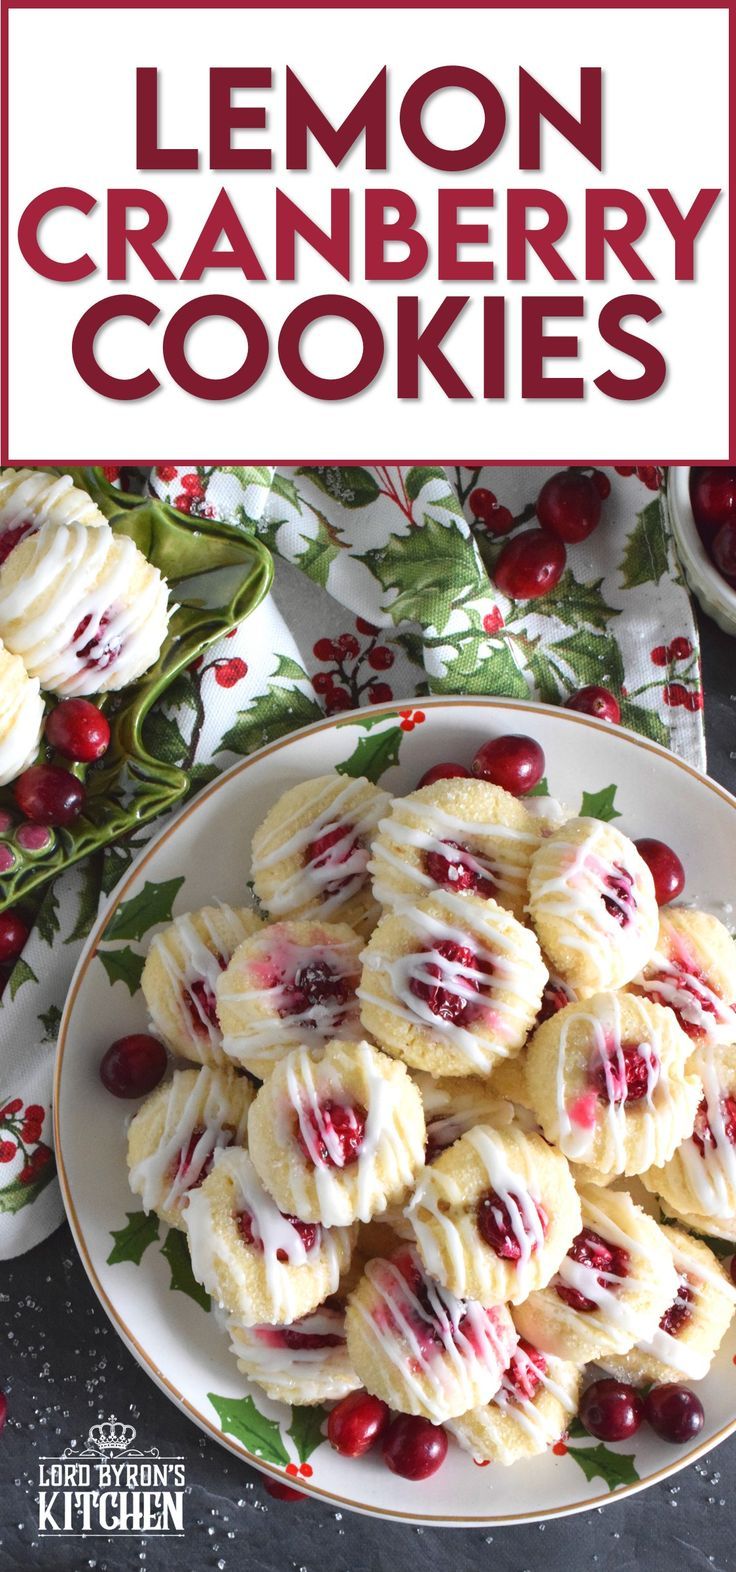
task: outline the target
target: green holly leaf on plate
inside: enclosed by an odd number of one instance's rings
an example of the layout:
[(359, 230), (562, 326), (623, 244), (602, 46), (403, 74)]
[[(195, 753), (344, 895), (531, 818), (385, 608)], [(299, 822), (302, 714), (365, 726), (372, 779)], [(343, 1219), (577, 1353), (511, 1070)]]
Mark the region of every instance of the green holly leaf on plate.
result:
[(139, 1265), (145, 1250), (159, 1237), (159, 1220), (154, 1213), (146, 1214), (143, 1210), (132, 1213), (126, 1213), (126, 1225), (118, 1230), (110, 1230), (114, 1245), (107, 1259), (107, 1264), (116, 1264), (127, 1261)]
[(565, 1436), (565, 1440), (572, 1439), (589, 1438), (591, 1433), (587, 1430), (578, 1416), (574, 1415), (568, 1424)]
[(609, 822), (621, 816), (615, 806), (616, 785), (610, 785), (592, 794), (584, 790), (580, 810), (580, 816), (595, 818), (605, 822)]
[(633, 1454), (615, 1452), (600, 1442), (596, 1447), (569, 1447), (567, 1455), (575, 1460), (589, 1482), (599, 1477), (604, 1481), (609, 1491), (613, 1491), (622, 1486), (636, 1483), (640, 1479), (634, 1463)]
[(347, 760), (335, 766), (337, 772), (354, 778), (365, 777), (375, 784), (387, 769), (398, 764), (401, 744), (404, 734), (399, 725), (393, 724), (379, 731), (370, 730), (368, 735), (359, 738), (355, 750)]
[(204, 1309), (210, 1311), (210, 1297), (193, 1275), (188, 1247), (185, 1235), (179, 1229), (169, 1229), (166, 1239), (161, 1248), (161, 1253), (167, 1261), (170, 1269), (170, 1290), (183, 1292)]
[(112, 984), (118, 981), (124, 982), (132, 996), (138, 991), (146, 958), (135, 953), (128, 945), (118, 950), (98, 951), (98, 958), (103, 965)]
[(317, 1405), (306, 1407), (293, 1407), (292, 1412), (292, 1423), (287, 1433), (293, 1440), (300, 1463), (306, 1462), (312, 1454), (326, 1439), (322, 1431), (322, 1426), (327, 1416), (327, 1411), (322, 1407)]
[(629, 589), (649, 583), (657, 584), (668, 573), (668, 546), (659, 499), (654, 499), (637, 515), (637, 523), (628, 536), (625, 551), (620, 567), (624, 587)]
[(530, 797), (540, 796), (541, 797), (550, 797), (550, 792), (547, 777), (543, 776), (536, 786), (525, 794)]
[(223, 1432), (239, 1440), (253, 1455), (266, 1461), (283, 1467), (291, 1460), (282, 1440), (279, 1424), (260, 1413), (250, 1395), (238, 1398), (209, 1393), (208, 1398), (216, 1412)]
[(146, 881), (142, 890), (132, 898), (122, 903), (106, 931), (106, 939), (141, 939), (154, 925), (171, 921), (173, 903), (184, 881), (184, 875), (159, 883)]

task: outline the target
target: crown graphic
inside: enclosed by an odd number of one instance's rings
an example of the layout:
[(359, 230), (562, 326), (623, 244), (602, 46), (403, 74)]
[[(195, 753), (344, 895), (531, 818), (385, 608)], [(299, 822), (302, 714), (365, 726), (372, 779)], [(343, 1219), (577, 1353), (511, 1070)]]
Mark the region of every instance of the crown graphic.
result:
[(90, 1428), (87, 1440), (88, 1447), (103, 1453), (115, 1453), (127, 1451), (136, 1435), (134, 1427), (124, 1424), (111, 1415), (108, 1419)]

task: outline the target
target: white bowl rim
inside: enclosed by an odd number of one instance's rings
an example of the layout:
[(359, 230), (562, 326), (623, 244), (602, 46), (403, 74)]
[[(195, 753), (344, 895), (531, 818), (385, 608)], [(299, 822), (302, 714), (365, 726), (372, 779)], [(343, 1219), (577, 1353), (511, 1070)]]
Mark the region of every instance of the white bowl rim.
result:
[(668, 486), (668, 499), (671, 519), (677, 542), (684, 555), (690, 559), (690, 565), (705, 581), (709, 591), (736, 620), (736, 589), (731, 587), (715, 566), (705, 548), (697, 527), (690, 498), (690, 480), (692, 466), (672, 466), (669, 471)]

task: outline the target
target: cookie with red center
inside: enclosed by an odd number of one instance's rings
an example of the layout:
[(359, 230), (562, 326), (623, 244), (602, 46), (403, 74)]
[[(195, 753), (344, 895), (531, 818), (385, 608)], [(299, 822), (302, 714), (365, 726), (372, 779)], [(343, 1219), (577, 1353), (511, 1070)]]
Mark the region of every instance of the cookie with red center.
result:
[(656, 949), (632, 987), (674, 1011), (681, 1026), (695, 1047), (726, 1046), (736, 1041), (736, 943), (724, 925), (712, 914), (684, 908), (665, 908), (661, 914)]
[(670, 1249), (677, 1274), (677, 1294), (660, 1318), (657, 1328), (627, 1353), (604, 1361), (605, 1368), (618, 1378), (634, 1385), (699, 1380), (705, 1377), (730, 1325), (736, 1305), (736, 1289), (728, 1273), (706, 1244), (681, 1228), (668, 1224), (660, 1229)]
[(156, 934), (150, 945), (140, 983), (154, 1031), (178, 1054), (189, 1060), (214, 1065), (229, 1064), (222, 1050), (222, 1036), (216, 1011), (216, 983), (239, 945), (263, 926), (262, 919), (250, 908), (235, 909), (223, 904), (180, 916)]
[(503, 1301), (519, 1304), (531, 1291), (544, 1285), (557, 1270), (580, 1225), (580, 1205), (566, 1158), (537, 1135), (512, 1124), (500, 1129), (481, 1124), (471, 1129), (427, 1167), (420, 1179), (407, 1212), (426, 1271), (454, 1293), (488, 1304)]
[(692, 1133), (682, 1141), (667, 1163), (647, 1169), (642, 1175), (643, 1184), (661, 1199), (666, 1212), (698, 1231), (736, 1242), (736, 1045), (725, 1047), (707, 1047), (694, 1054), (693, 1065), (702, 1083), (702, 1093), (697, 1109)]
[(348, 1349), (354, 1368), (369, 1391), (402, 1413), (419, 1414), (437, 1424), (490, 1400), (499, 1385), (517, 1340), (507, 1308), (500, 1304), (487, 1309), (472, 1301), (461, 1299), (429, 1279), (415, 1250), (405, 1246), (388, 1259), (378, 1258), (368, 1262), (364, 1275), (349, 1298), (346, 1319)]
[(580, 1186), (582, 1225), (555, 1275), (544, 1288), (533, 1293), (513, 1313), (520, 1335), (545, 1352), (577, 1364), (620, 1355), (654, 1332), (661, 1317), (676, 1298), (678, 1279), (670, 1249), (658, 1224), (633, 1202), (627, 1192)]
[(360, 973), (361, 938), (346, 924), (309, 920), (268, 924), (239, 946), (215, 983), (217, 1013), (222, 1031), (224, 1053), (262, 1080), (267, 1078), (279, 1062), (299, 1044), (321, 1046), (335, 1036), (349, 1041), (361, 1037), (356, 991)]
[(33, 762), (39, 747), (44, 719), (44, 704), (38, 681), (29, 677), (21, 659), (4, 648), (0, 640), (0, 786), (8, 784)]
[(40, 470), (6, 468), (0, 472), (0, 566), (20, 542), (49, 522), (66, 524), (77, 522), (88, 528), (104, 525), (107, 520), (87, 492), (75, 486), (69, 475), (59, 476)]
[(539, 828), (523, 804), (507, 792), (483, 780), (453, 778), (439, 780), (393, 802), (389, 815), (381, 821), (373, 846), (369, 866), (374, 880), (374, 893), (385, 909), (398, 911), (437, 888), (493, 899), (519, 918), (523, 918), (530, 862), (540, 840)]
[(652, 874), (632, 842), (615, 825), (588, 817), (572, 818), (544, 840), (534, 856), (529, 879), (529, 912), (541, 945), (553, 971), (580, 999), (604, 990), (624, 987), (646, 965), (655, 947), (659, 917)]
[(245, 1326), (288, 1326), (311, 1312), (337, 1291), (340, 1277), (349, 1264), (357, 1230), (353, 1229), (331, 1229), (303, 1221), (280, 1210), (261, 1183), (246, 1149), (233, 1146), (218, 1155), (209, 1174), (190, 1197), (184, 1217), (194, 1275), (218, 1304)]
[(380, 913), (372, 892), (368, 867), (370, 848), (379, 821), (391, 802), (388, 794), (365, 778), (352, 778), (335, 773), (302, 782), (290, 788), (278, 799), (252, 837), (252, 876), (257, 897), (273, 919), (299, 919), (317, 915), (331, 922), (345, 922), (367, 935)]
[(503, 1377), (501, 1384), (490, 1404), (470, 1411), (450, 1424), (449, 1428), (461, 1446), (477, 1460), (497, 1463), (508, 1466), (520, 1460), (540, 1455), (557, 1442), (564, 1433), (577, 1410), (582, 1374), (579, 1366), (544, 1353), (521, 1338)]
[(231, 1070), (206, 1068), (176, 1071), (171, 1079), (157, 1087), (135, 1114), (128, 1131), (128, 1158), (129, 1182), (133, 1193), (141, 1197), (145, 1212), (154, 1211), (164, 1222), (181, 1229), (189, 1196), (210, 1173), (216, 1151), (233, 1144), (241, 1144), (246, 1140), (248, 1111), (254, 1094), (248, 1081)]
[(255, 1167), (279, 1206), (308, 1221), (317, 1221), (329, 1226), (346, 1225), (358, 1219), (366, 1224), (390, 1204), (404, 1203), (424, 1162), (426, 1130), (420, 1094), (403, 1065), (366, 1042), (332, 1041), (324, 1049), (299, 1047), (283, 1060), (257, 1094), (249, 1122), (249, 1147)]
[(242, 1373), (264, 1391), (273, 1401), (305, 1406), (337, 1401), (361, 1385), (351, 1365), (347, 1350), (344, 1309), (332, 1304), (325, 1304), (288, 1326), (248, 1326), (236, 1316), (228, 1316), (225, 1324), (232, 1352)]
[(364, 1027), (385, 1050), (411, 1066), (437, 1076), (488, 1076), (498, 1061), (520, 1051), (539, 1008), (546, 972), (534, 935), (501, 906), (472, 894), (440, 890), (402, 911), (383, 916), (363, 953), (363, 971), (358, 994)]
[(702, 1088), (692, 1061), (692, 1045), (678, 1025), (672, 1011), (631, 993), (599, 993), (585, 1001), (567, 1005), (536, 1030), (525, 1053), (526, 1082), (533, 1110), (546, 1137), (555, 1144), (590, 1177), (601, 1183), (617, 1176), (640, 1174), (654, 1162), (666, 1162), (692, 1128)]
[[(490, 1083), (479, 1078), (433, 1078), (424, 1072), (414, 1071), (412, 1078), (419, 1089), (422, 1100), (427, 1130), (425, 1154), (426, 1162), (431, 1163), (477, 1124), (489, 1124), (496, 1128), (510, 1125), (514, 1117), (514, 1108), (511, 1102), (493, 1090)], [(516, 1065), (518, 1060), (508, 1061), (509, 1067)]]

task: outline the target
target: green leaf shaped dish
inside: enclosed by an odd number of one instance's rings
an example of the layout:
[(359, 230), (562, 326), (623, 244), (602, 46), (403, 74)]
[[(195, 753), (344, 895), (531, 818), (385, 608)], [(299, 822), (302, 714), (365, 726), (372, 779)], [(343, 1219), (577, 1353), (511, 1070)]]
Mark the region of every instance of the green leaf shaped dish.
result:
[[(253, 536), (225, 523), (195, 519), (157, 500), (123, 492), (110, 485), (98, 468), (64, 470), (91, 495), (115, 533), (128, 536), (170, 582), (175, 608), (158, 661), (136, 684), (98, 700), (110, 720), (112, 742), (101, 763), (94, 766), (69, 766), (86, 783), (87, 797), (83, 812), (72, 827), (42, 830), (19, 819), (10, 787), (0, 791), (0, 911), (15, 903), (70, 866), (173, 807), (188, 792), (188, 772), (154, 756), (143, 742), (143, 726), (148, 714), (176, 677), (210, 646), (244, 621), (267, 595), (273, 576), (273, 561), (266, 547)], [(51, 756), (45, 744), (38, 757)]]

